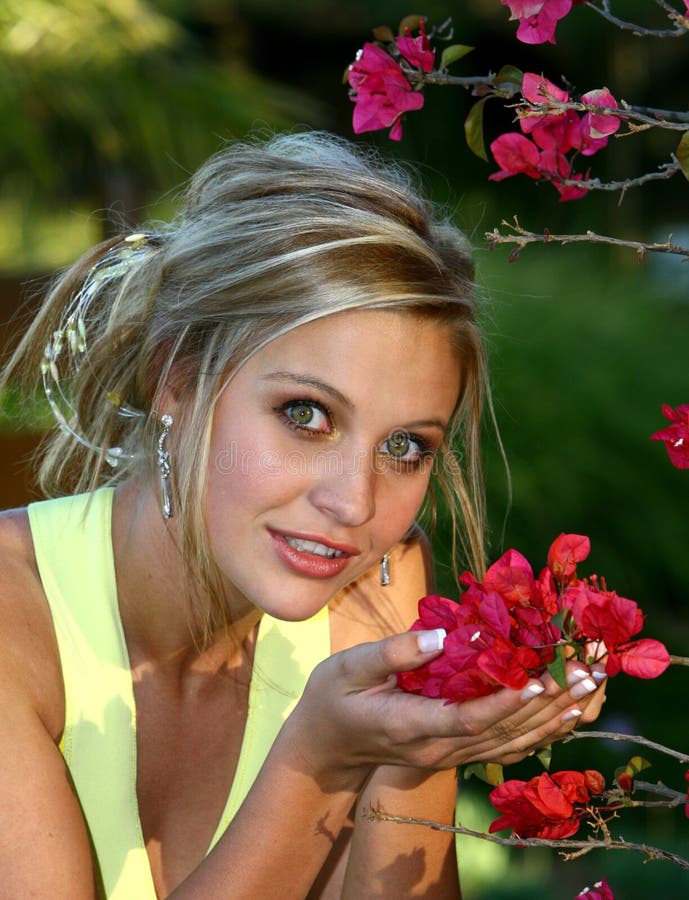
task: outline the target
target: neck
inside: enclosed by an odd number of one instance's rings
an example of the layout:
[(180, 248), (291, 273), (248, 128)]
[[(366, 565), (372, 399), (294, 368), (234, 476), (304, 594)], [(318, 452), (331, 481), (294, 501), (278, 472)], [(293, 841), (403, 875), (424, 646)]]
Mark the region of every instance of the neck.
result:
[(118, 596), (123, 626), (133, 668), (140, 661), (184, 669), (210, 663), (225, 666), (238, 654), (243, 654), (252, 643), (254, 631), (261, 615), (260, 611), (228, 589), (228, 613), (231, 617), (231, 627), (207, 638), (202, 624), (194, 623), (194, 612), (207, 600), (187, 572), (181, 550), (178, 520), (163, 518), (155, 492), (140, 477), (118, 487), (115, 493), (113, 516), (113, 543)]

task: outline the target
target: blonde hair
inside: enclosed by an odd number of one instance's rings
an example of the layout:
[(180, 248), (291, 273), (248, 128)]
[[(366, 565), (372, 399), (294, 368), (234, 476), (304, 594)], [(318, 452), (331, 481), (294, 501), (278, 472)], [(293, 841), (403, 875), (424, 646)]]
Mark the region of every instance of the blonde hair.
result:
[[(476, 321), (473, 262), (467, 240), (453, 225), (435, 215), (430, 205), (419, 197), (406, 173), (340, 139), (320, 133), (298, 133), (255, 142), (232, 144), (212, 157), (192, 177), (175, 222), (158, 229), (144, 251), (113, 276), (91, 285), (84, 326), (87, 351), (68, 388), (83, 444), (61, 429), (50, 435), (40, 471), (41, 488), (49, 495), (88, 490), (155, 468), (159, 399), (167, 388), (181, 398), (169, 444), (174, 458), (174, 503), (190, 578), (199, 578), (202, 589), (194, 614), (208, 636), (227, 622), (205, 527), (203, 502), (214, 404), (228, 379), (251, 354), (289, 330), (332, 313), (357, 309), (398, 309), (440, 322), (457, 351), (461, 372), (461, 395), (433, 475), (446, 499), (453, 521), (453, 552), (459, 542), (474, 570), (483, 571), (484, 502), (480, 458), (480, 421), (486, 383), (484, 352)], [(116, 257), (123, 243), (118, 238), (94, 248), (57, 280), (3, 376), (35, 382), (45, 347), (62, 327), (73, 298), (102, 262)], [(122, 456), (116, 468), (107, 466), (107, 448), (122, 447)], [(121, 416), (123, 407), (140, 411), (141, 415)], [(461, 446), (462, 465), (452, 449)]]

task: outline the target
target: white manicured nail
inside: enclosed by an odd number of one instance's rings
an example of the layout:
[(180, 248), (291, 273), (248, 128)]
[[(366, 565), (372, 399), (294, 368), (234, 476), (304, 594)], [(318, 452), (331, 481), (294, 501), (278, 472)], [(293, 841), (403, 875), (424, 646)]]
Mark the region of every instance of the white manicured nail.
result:
[(588, 677), (590, 673), (586, 670), (578, 668), (568, 673), (567, 677), (567, 681), (568, 685), (572, 685), (577, 683)]
[(442, 628), (421, 632), (417, 636), (418, 647), (421, 652), (432, 652), (442, 649), (446, 635), (446, 630)]
[(587, 677), (574, 685), (570, 690), (570, 696), (576, 699), (580, 698), (596, 690), (597, 686), (596, 682), (591, 678)]
[(526, 686), (522, 692), (521, 697), (521, 701), (527, 701), (540, 694), (545, 690), (544, 686), (538, 682), (532, 682)]
[(594, 670), (591, 673), (592, 676), (597, 682), (602, 683), (607, 677), (606, 671)]
[(582, 711), (577, 708), (574, 708), (567, 711), (563, 714), (561, 718), (563, 722), (569, 721), (572, 719), (577, 718), (582, 715)]

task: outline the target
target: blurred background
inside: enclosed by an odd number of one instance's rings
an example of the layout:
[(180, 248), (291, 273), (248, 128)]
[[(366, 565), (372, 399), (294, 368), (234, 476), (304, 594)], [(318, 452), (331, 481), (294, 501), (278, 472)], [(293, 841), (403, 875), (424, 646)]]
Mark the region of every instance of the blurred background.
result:
[[(342, 75), (373, 28), (418, 12), (437, 24), (452, 16), (455, 41), (477, 48), (451, 68), (456, 75), (482, 74), (510, 63), (558, 81), (564, 74), (576, 91), (608, 86), (617, 98), (655, 107), (686, 109), (688, 40), (643, 39), (616, 29), (582, 5), (557, 26), (557, 47), (519, 45), (507, 9), (496, 0), (429, 0), (413, 9), (406, 0), (65, 0), (0, 0), (0, 346), (6, 354), (36, 302), (47, 275), (108, 234), (169, 215), (189, 172), (226, 140), (269, 129), (326, 128), (351, 138), (351, 110)], [(647, 438), (666, 424), (659, 407), (689, 402), (689, 264), (666, 256), (637, 262), (636, 254), (599, 245), (531, 246), (510, 264), (508, 247), (489, 250), (483, 234), (516, 214), (528, 230), (577, 233), (588, 229), (637, 240), (674, 240), (689, 247), (688, 186), (680, 176), (620, 195), (602, 192), (562, 205), (554, 188), (518, 177), (498, 184), (486, 180), (495, 167), (472, 156), (464, 143), (463, 122), (473, 98), (460, 88), (427, 88), (425, 109), (407, 117), (399, 146), (380, 133), (358, 138), (394, 158), (413, 161), (433, 198), (447, 207), (475, 244), (491, 361), (496, 409), (513, 481), (512, 505), (496, 441), (487, 433), (487, 466), (493, 559), (510, 546), (519, 549), (540, 569), (551, 541), (562, 531), (589, 534), (593, 550), (583, 573), (604, 573), (610, 587), (637, 601), (648, 616), (646, 632), (665, 641), (673, 653), (689, 655), (689, 618), (686, 613), (689, 578), (689, 474), (672, 468), (662, 445)], [(689, 876), (667, 863), (648, 863), (632, 853), (595, 853), (565, 864), (550, 851), (508, 852), (478, 840), (461, 843), (466, 900), (570, 897), (605, 873), (619, 898), (687, 896)], [(687, 752), (687, 671), (674, 667), (656, 683), (620, 678), (610, 685), (601, 728), (646, 736)], [(10, 389), (0, 400), (0, 507), (16, 505), (36, 496), (29, 458), (48, 420)], [(608, 181), (634, 177), (667, 161), (677, 142), (670, 132), (617, 139), (591, 160), (592, 174)], [(623, 834), (689, 855), (689, 825), (681, 809), (627, 813)], [(555, 750), (554, 767), (599, 767), (608, 778), (637, 748), (580, 741)], [(487, 824), (486, 789), (470, 781), (464, 787), (465, 824)], [(457, 596), (447, 565), (447, 537), (441, 521), (434, 538), (441, 592)], [(662, 779), (681, 790), (683, 770), (649, 751), (649, 780)], [(623, 17), (663, 26), (663, 15), (646, 0), (626, 0)], [(510, 111), (494, 101), (487, 106), (487, 140), (512, 128)], [(508, 774), (525, 778), (539, 770), (532, 766)]]

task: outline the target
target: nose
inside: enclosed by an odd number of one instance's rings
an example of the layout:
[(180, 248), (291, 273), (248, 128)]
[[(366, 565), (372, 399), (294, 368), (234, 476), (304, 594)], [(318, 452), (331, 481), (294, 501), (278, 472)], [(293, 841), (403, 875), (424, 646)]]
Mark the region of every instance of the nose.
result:
[(375, 515), (375, 472), (370, 453), (352, 453), (346, 457), (341, 454), (329, 459), (327, 466), (322, 466), (317, 479), (310, 491), (309, 499), (314, 506), (343, 525), (353, 527), (361, 526)]

